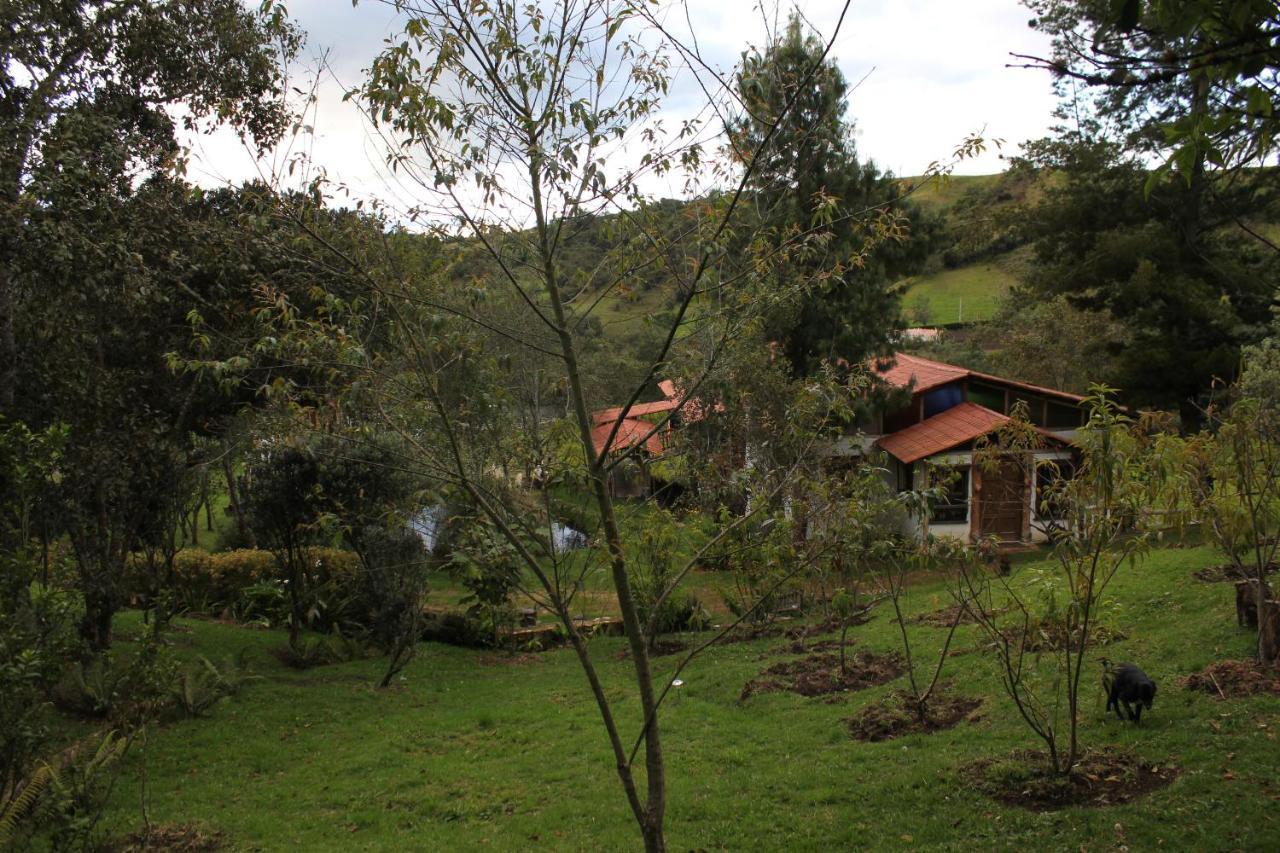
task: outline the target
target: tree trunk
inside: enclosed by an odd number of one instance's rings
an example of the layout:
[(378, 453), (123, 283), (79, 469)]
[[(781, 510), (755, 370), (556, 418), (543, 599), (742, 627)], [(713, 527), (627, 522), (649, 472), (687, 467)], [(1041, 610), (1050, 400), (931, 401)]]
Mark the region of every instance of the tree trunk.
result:
[(227, 484), (229, 507), (235, 519), (238, 536), (242, 541), (247, 540), (252, 547), (258, 547), (252, 532), (248, 528), (233, 468), (229, 451), (222, 454), (223, 473)]
[(97, 581), (91, 582), (86, 579), (84, 597), (85, 610), (80, 627), (80, 635), (90, 651), (97, 653), (106, 651), (110, 648), (112, 640), (112, 623), (116, 606), (115, 597), (107, 585)]
[(1258, 656), (1261, 665), (1273, 667), (1280, 666), (1280, 600), (1272, 599), (1262, 599), (1259, 604), (1258, 615), (1259, 628), (1258, 643)]

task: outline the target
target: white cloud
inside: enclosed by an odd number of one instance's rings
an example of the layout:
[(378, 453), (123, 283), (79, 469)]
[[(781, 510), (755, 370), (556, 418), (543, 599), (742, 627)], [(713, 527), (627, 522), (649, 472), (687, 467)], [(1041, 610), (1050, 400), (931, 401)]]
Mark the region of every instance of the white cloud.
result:
[[(850, 118), (856, 123), (859, 154), (902, 175), (920, 174), (934, 160), (944, 160), (966, 135), (984, 128), (985, 136), (1005, 139), (1008, 151), (1027, 139), (1045, 134), (1054, 102), (1049, 78), (1041, 72), (1006, 67), (1011, 52), (1032, 53), (1046, 51), (1045, 38), (1027, 27), (1029, 12), (1013, 0), (854, 0), (832, 52), (850, 83), (864, 80), (850, 96)], [(395, 11), (380, 2), (362, 2), (354, 8), (344, 0), (294, 0), (289, 7), (297, 23), (308, 32), (308, 57), (324, 55), (337, 80), (327, 79), (318, 92), (314, 137), (307, 140), (312, 163), (360, 194), (388, 199), (397, 207), (406, 207), (414, 194), (396, 183), (382, 161), (382, 150), (354, 105), (342, 102), (342, 84), (355, 85), (386, 39), (397, 32)], [(703, 53), (712, 66), (727, 74), (748, 44), (763, 44), (768, 34), (756, 0), (689, 0), (689, 15)], [(273, 170), (271, 158), (256, 163), (233, 134), (223, 131), (195, 141), (189, 178), (206, 185), (242, 181)], [(827, 34), (834, 28), (843, 0), (800, 0), (799, 7), (807, 19)], [(683, 117), (700, 102), (701, 94), (689, 76), (678, 78), (668, 106), (673, 120)], [(995, 150), (962, 165), (957, 171), (970, 174), (998, 171), (1002, 165)], [(684, 30), (684, 11), (673, 11), (667, 21)], [(274, 168), (282, 168), (286, 152), (274, 152)], [(298, 68), (299, 79), (306, 78), (306, 62)]]

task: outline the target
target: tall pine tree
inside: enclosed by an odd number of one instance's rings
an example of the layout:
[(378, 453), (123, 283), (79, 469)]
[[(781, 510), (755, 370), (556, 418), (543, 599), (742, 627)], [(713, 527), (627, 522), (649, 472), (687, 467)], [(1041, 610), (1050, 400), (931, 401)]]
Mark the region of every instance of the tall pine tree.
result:
[[(795, 375), (809, 373), (824, 359), (845, 359), (853, 364), (886, 349), (893, 331), (900, 326), (899, 300), (890, 285), (923, 263), (928, 244), (915, 211), (902, 203), (894, 176), (858, 159), (847, 114), (849, 86), (820, 39), (805, 33), (800, 19), (793, 15), (783, 33), (765, 49), (746, 52), (736, 83), (744, 113), (729, 125), (731, 143), (741, 162), (750, 164), (754, 206), (752, 213), (777, 245), (784, 260), (771, 268), (770, 274), (813, 282), (802, 298), (773, 313), (767, 334), (779, 343)], [(771, 140), (758, 160), (748, 161), (767, 136)]]

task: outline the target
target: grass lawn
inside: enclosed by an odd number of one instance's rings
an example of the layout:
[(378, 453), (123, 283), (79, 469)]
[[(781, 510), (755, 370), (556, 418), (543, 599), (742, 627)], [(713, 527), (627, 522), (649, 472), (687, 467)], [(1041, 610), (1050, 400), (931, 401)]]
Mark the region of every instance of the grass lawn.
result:
[[(1104, 809), (1075, 808), (1041, 814), (1001, 805), (975, 790), (960, 771), (969, 762), (1037, 745), (999, 689), (993, 662), (983, 653), (959, 654), (949, 664), (950, 677), (967, 693), (985, 698), (981, 720), (949, 730), (879, 743), (850, 740), (843, 721), (894, 685), (844, 695), (835, 703), (781, 692), (738, 699), (744, 684), (777, 658), (778, 640), (719, 646), (692, 664), (662, 720), (670, 770), (669, 842), (672, 849), (1090, 849), (1273, 849), (1279, 836), (1280, 697), (1223, 700), (1181, 690), (1174, 680), (1218, 658), (1248, 656), (1254, 636), (1235, 624), (1231, 585), (1196, 582), (1189, 572), (1220, 560), (1209, 548), (1165, 549), (1115, 581), (1109, 620), (1129, 638), (1092, 655), (1139, 662), (1160, 684), (1155, 707), (1137, 728), (1106, 717), (1091, 673), (1081, 734), (1086, 745), (1130, 747), (1146, 759), (1182, 768), (1174, 784), (1127, 805)], [(515, 656), (426, 644), (400, 684), (385, 692), (373, 688), (382, 661), (353, 662), (296, 673), (268, 655), (284, 634), (181, 619), (180, 650), (217, 657), (247, 647), (261, 679), (202, 719), (165, 725), (152, 734), (145, 761), (152, 821), (220, 830), (231, 850), (636, 849), (638, 843), (584, 679), (571, 651)], [(133, 753), (114, 791), (106, 821), (116, 833), (138, 829), (142, 754)], [(634, 709), (621, 638), (592, 640), (609, 694)], [(870, 622), (851, 631), (859, 649), (892, 650), (897, 629), (883, 605)], [(912, 589), (912, 609), (931, 610), (948, 603), (942, 585), (926, 584)], [(925, 647), (940, 645), (943, 630), (919, 626), (915, 632)], [(976, 644), (974, 628), (965, 627), (954, 645), (963, 652)], [(658, 678), (675, 666), (676, 657), (657, 659)], [(137, 615), (125, 614), (122, 629), (131, 631)]]

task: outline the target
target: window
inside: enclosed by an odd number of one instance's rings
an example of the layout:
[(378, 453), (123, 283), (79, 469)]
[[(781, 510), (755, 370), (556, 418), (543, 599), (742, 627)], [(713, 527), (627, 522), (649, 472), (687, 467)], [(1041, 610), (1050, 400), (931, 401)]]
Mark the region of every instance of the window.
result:
[(1043, 520), (1056, 520), (1062, 517), (1061, 507), (1054, 505), (1053, 497), (1063, 481), (1072, 479), (1075, 475), (1075, 464), (1072, 460), (1045, 460), (1036, 465), (1036, 503), (1035, 510), (1037, 517)]
[(934, 483), (946, 482), (946, 495), (933, 508), (932, 523), (945, 524), (968, 522), (970, 487), (970, 469), (967, 467), (941, 468), (934, 473)]
[(896, 467), (897, 475), (897, 488), (899, 492), (911, 491), (914, 487), (914, 472), (915, 468), (914, 463), (897, 463)]
[(1082, 426), (1084, 412), (1080, 407), (1058, 403), (1050, 401), (1048, 405), (1048, 427), (1052, 429), (1068, 429)]
[(1035, 426), (1045, 426), (1044, 408), (1046, 403), (1043, 399), (1014, 393), (1010, 398), (1010, 410), (1008, 414), (1012, 414), (1015, 405), (1020, 402), (1026, 404), (1026, 415), (1029, 422)]
[(968, 392), (969, 401), (985, 407), (994, 411), (1003, 413), (1005, 408), (1005, 394), (1004, 389), (978, 382), (970, 382)]
[(928, 418), (954, 407), (963, 402), (963, 388), (957, 383), (953, 383), (925, 392), (923, 403), (923, 417)]

